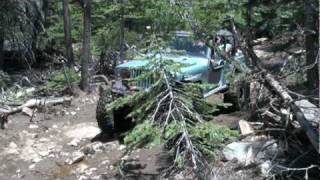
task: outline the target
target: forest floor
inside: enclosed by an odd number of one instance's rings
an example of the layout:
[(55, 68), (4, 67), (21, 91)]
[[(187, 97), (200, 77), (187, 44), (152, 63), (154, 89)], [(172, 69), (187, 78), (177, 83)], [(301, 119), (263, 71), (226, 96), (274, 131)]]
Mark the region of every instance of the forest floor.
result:
[[(168, 165), (162, 157), (165, 155), (161, 147), (157, 147), (150, 149), (139, 149), (132, 152), (129, 156), (125, 156), (126, 147), (115, 140), (104, 143), (91, 141), (100, 131), (96, 124), (95, 113), (96, 104), (98, 97), (97, 93), (93, 93), (89, 95), (82, 93), (72, 101), (71, 106), (64, 106), (60, 105), (48, 107), (38, 112), (31, 122), (29, 116), (19, 113), (10, 116), (6, 129), (0, 131), (1, 154), (0, 155), (0, 179), (7, 180), (21, 179), (32, 180), (44, 180), (59, 179), (64, 180), (83, 179), (121, 179), (119, 175), (119, 161), (135, 162), (131, 166), (130, 173), (126, 173), (126, 179), (159, 179), (159, 172)], [(239, 173), (244, 177), (256, 177), (255, 173), (241, 170), (234, 167), (228, 163), (220, 162), (216, 170), (219, 171), (219, 176), (223, 177), (226, 176), (231, 179), (229, 171), (233, 171), (233, 175)], [(215, 122), (235, 128), (243, 113), (239, 112), (217, 116)], [(178, 175), (173, 179), (186, 179)]]
[[(9, 116), (9, 122), (5, 130), (0, 130), (0, 180), (12, 180), (16, 179), (37, 180), (45, 180), (58, 179), (65, 180), (108, 179), (160, 179), (159, 176), (162, 170), (169, 165), (165, 161), (165, 151), (160, 147), (155, 147), (151, 149), (139, 149), (134, 151), (128, 156), (126, 155), (126, 147), (115, 140), (103, 143), (90, 141), (101, 132), (97, 126), (95, 114), (98, 97), (97, 91), (88, 95), (80, 92), (78, 97), (74, 98), (70, 106), (66, 106), (60, 105), (47, 107), (38, 111), (33, 119), (21, 113), (17, 113)], [(253, 166), (248, 167), (244, 167), (232, 161), (226, 162), (220, 161), (215, 163), (216, 165), (213, 170), (217, 179), (262, 179), (260, 169)], [(275, 69), (279, 70), (283, 65), (283, 59), (288, 59), (289, 55), (297, 56), (301, 56), (300, 49), (290, 48), (293, 53), (286, 53), (283, 51), (274, 52), (274, 50), (267, 51), (263, 45), (257, 45), (256, 49), (258, 56), (266, 60), (264, 64), (269, 69)], [(238, 128), (238, 121), (242, 119), (248, 119), (246, 113), (237, 111), (231, 113), (218, 115), (212, 122), (220, 125), (227, 126), (232, 129)], [(119, 169), (128, 169), (131, 173), (123, 172), (127, 177), (122, 178)], [(210, 100), (217, 101), (222, 101), (222, 95), (218, 95)], [(287, 78), (282, 82), (287, 85), (291, 84), (290, 78)], [(169, 179), (188, 179), (178, 174), (176, 177)], [(293, 77), (293, 84), (296, 83), (296, 77)], [(129, 162), (129, 164), (119, 164), (120, 162)]]

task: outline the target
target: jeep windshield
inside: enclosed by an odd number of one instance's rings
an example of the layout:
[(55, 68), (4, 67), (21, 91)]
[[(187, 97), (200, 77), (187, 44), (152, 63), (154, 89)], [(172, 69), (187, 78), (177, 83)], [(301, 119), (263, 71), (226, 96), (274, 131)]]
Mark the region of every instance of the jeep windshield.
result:
[(207, 47), (203, 41), (194, 41), (191, 36), (175, 36), (171, 41), (169, 45), (170, 50), (168, 51), (174, 50), (172, 51), (183, 52), (187, 54), (187, 55), (201, 57), (207, 57), (209, 48)]

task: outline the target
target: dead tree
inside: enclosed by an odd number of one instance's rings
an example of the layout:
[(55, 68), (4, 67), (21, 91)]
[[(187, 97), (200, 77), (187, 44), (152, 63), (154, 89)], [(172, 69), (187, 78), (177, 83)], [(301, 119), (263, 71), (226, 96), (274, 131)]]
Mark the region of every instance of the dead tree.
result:
[(318, 38), (319, 34), (317, 30), (317, 22), (319, 14), (318, 9), (319, 5), (319, 1), (317, 0), (306, 0), (304, 1), (305, 5), (305, 30), (306, 28), (305, 35), (305, 39), (306, 59), (306, 65), (310, 65), (314, 66), (307, 72), (308, 85), (311, 87), (316, 87), (317, 84), (319, 79), (318, 80), (318, 75), (316, 63), (318, 51), (319, 44), (318, 43)]
[[(319, 154), (319, 135), (320, 113), (320, 109), (305, 99), (296, 101), (292, 98), (288, 92), (274, 76), (266, 71), (260, 64), (261, 60), (256, 55), (252, 48), (245, 46), (245, 48), (242, 40), (241, 42), (241, 38), (237, 32), (236, 28), (234, 24), (233, 19), (230, 20), (234, 32), (236, 36), (236, 39), (244, 52), (246, 58), (250, 58), (251, 60), (256, 61), (259, 72), (262, 76), (257, 76), (263, 79), (258, 80), (265, 83), (265, 87), (269, 89), (271, 92), (275, 92), (280, 98), (282, 101), (282, 106), (286, 108), (291, 108), (293, 114), (298, 121), (301, 127), (305, 132), (310, 141), (313, 146)], [(239, 68), (239, 70), (245, 73), (251, 73), (251, 76), (254, 77), (256, 76), (254, 71), (244, 71)], [(233, 61), (228, 60), (229, 62)]]
[(81, 81), (80, 86), (83, 91), (88, 91), (89, 83), (89, 69), (88, 71), (89, 62), (91, 59), (90, 47), (91, 39), (91, 0), (84, 0), (83, 6), (84, 12), (84, 17), (83, 15), (84, 23), (84, 31), (83, 52), (84, 50), (83, 55), (81, 63)]
[(65, 40), (66, 50), (67, 64), (69, 67), (74, 63), (74, 59), (72, 43), (71, 30), (71, 22), (69, 10), (69, 0), (63, 0), (63, 10), (64, 16), (63, 14), (64, 20), (64, 30)]

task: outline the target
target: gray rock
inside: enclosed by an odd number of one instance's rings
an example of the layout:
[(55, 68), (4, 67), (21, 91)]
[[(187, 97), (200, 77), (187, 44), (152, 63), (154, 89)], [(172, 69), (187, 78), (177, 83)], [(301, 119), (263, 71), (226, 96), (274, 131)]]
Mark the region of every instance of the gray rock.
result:
[(85, 154), (84, 153), (80, 151), (77, 151), (72, 153), (70, 158), (66, 160), (67, 163), (71, 165), (72, 164), (74, 164), (80, 162), (85, 158)]
[(270, 172), (272, 165), (271, 161), (269, 160), (266, 161), (259, 166), (260, 168), (260, 169), (262, 176), (266, 177), (270, 177)]
[(274, 140), (266, 140), (268, 141), (248, 142), (234, 142), (226, 146), (223, 151), (223, 154), (226, 159), (230, 161), (235, 159), (236, 160), (240, 163), (245, 165), (249, 165), (253, 163), (261, 163), (268, 159), (272, 158), (272, 154), (273, 155), (278, 151), (278, 147)]

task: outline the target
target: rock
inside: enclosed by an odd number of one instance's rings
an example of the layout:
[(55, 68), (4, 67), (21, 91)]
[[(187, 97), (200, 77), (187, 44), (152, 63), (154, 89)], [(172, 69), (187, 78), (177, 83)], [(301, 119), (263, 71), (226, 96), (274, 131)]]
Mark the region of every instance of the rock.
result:
[(90, 178), (86, 177), (88, 176), (82, 175), (77, 179), (80, 180), (88, 180)]
[(16, 143), (12, 142), (10, 142), (9, 147), (10, 148), (16, 149), (18, 147)]
[(76, 173), (81, 174), (83, 174), (88, 167), (89, 166), (83, 163), (80, 163), (77, 167), (76, 169)]
[(39, 141), (42, 142), (48, 142), (51, 141), (47, 138), (40, 138)]
[(32, 159), (33, 164), (34, 163), (37, 163), (41, 161), (43, 159), (39, 157), (36, 157)]
[(101, 164), (103, 165), (108, 164), (110, 164), (110, 160), (104, 160), (104, 162), (103, 160)]
[(41, 151), (39, 152), (38, 152), (40, 156), (45, 157), (49, 155), (50, 153), (50, 151)]
[(53, 125), (52, 128), (57, 129), (58, 127), (58, 125)]
[(241, 134), (244, 135), (252, 134), (254, 133), (254, 129), (253, 128), (248, 122), (244, 120), (240, 120), (239, 122), (239, 126)]
[(34, 138), (38, 138), (40, 136), (37, 134), (31, 134), (31, 137)]
[(38, 129), (40, 127), (38, 125), (34, 124), (30, 124), (29, 127), (29, 129)]
[(126, 148), (126, 146), (124, 145), (120, 145), (118, 149), (121, 151), (125, 150)]
[(84, 161), (85, 155), (84, 153), (80, 151), (75, 151), (77, 152), (73, 152), (71, 155), (71, 157), (69, 160), (68, 158), (66, 162), (71, 165), (72, 164), (78, 163), (82, 161), (83, 159)]
[(102, 179), (101, 176), (102, 175), (99, 175), (91, 177), (92, 180), (97, 180)]
[(128, 160), (130, 158), (128, 157), (130, 156), (126, 155), (122, 157), (121, 160)]
[(29, 170), (31, 170), (35, 168), (35, 164), (30, 164), (32, 165), (29, 165), (28, 169), (29, 167)]
[(36, 111), (36, 110), (31, 109), (27, 107), (23, 107), (22, 112), (24, 114), (30, 116), (28, 117), (32, 117)]
[(77, 147), (78, 145), (81, 141), (81, 140), (77, 138), (73, 138), (75, 139), (71, 139), (73, 140), (66, 145)]
[(270, 172), (272, 165), (271, 161), (269, 160), (266, 161), (259, 166), (260, 168), (261, 174), (265, 177), (270, 177)]
[(83, 123), (79, 124), (69, 127), (70, 129), (66, 131), (65, 135), (69, 137), (69, 138), (73, 138), (84, 139), (89, 138), (89, 139), (94, 137), (98, 134), (100, 133), (100, 129), (97, 127), (96, 123)]
[(248, 165), (251, 163), (252, 163), (254, 156), (252, 148), (252, 143), (248, 142), (234, 142), (230, 144), (226, 146), (227, 147), (223, 150), (223, 154), (225, 158), (229, 161), (236, 159), (237, 161), (246, 165)]
[(66, 157), (71, 155), (67, 152), (60, 152), (60, 156), (65, 156)]
[(55, 155), (53, 154), (49, 154), (48, 157), (53, 158), (55, 158)]
[(80, 152), (81, 151), (86, 155), (91, 155), (95, 154), (95, 150), (90, 146), (86, 146), (82, 148), (81, 148)]
[(97, 168), (91, 168), (87, 170), (86, 169), (85, 174), (89, 176), (93, 174), (94, 171), (97, 171)]
[(84, 154), (88, 155), (92, 155), (98, 152), (102, 152), (107, 148), (105, 147), (106, 145), (100, 142), (95, 142), (90, 144), (89, 144), (84, 147), (80, 149)]
[(249, 165), (255, 162), (257, 163), (262, 162), (263, 162), (267, 159), (269, 159), (278, 151), (278, 147), (274, 140), (266, 140), (268, 141), (247, 142), (234, 142), (226, 146), (223, 151), (223, 154), (226, 159), (230, 161), (235, 159), (240, 163), (245, 165)]

